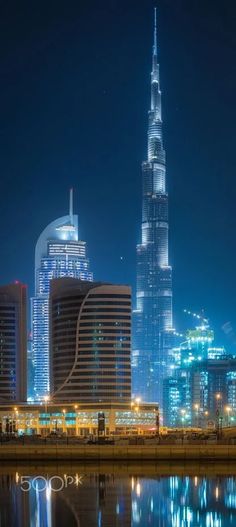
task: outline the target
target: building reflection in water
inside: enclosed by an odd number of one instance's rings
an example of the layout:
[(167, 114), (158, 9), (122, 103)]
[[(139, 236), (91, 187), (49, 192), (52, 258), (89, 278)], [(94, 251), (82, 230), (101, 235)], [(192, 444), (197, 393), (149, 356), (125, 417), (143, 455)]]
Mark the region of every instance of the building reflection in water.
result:
[(149, 478), (99, 474), (92, 474), (84, 475), (81, 482), (79, 475), (73, 475), (73, 482), (56, 493), (45, 480), (38, 478), (30, 480), (30, 490), (26, 492), (21, 490), (21, 474), (0, 475), (0, 527), (132, 527), (236, 527), (236, 477), (181, 477), (177, 476)]
[(164, 527), (232, 527), (236, 526), (236, 477), (207, 478), (191, 477), (175, 477), (171, 476), (152, 480), (144, 478), (132, 479), (131, 483), (132, 495), (132, 527), (137, 526), (143, 527), (147, 526)]

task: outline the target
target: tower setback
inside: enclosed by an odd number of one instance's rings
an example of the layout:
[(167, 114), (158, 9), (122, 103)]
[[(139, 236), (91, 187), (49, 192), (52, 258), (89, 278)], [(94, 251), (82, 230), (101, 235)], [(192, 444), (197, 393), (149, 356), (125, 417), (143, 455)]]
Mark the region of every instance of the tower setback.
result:
[(134, 395), (139, 395), (149, 402), (158, 402), (162, 404), (163, 381), (168, 372), (168, 355), (173, 336), (172, 319), (172, 269), (169, 264), (168, 247), (168, 196), (166, 188), (166, 157), (163, 144), (162, 129), (162, 114), (157, 35), (156, 12), (155, 8), (154, 27), (154, 40), (152, 58), (151, 87), (151, 102), (148, 117), (148, 131), (147, 160), (142, 163), (142, 212), (141, 241), (137, 247), (137, 273), (136, 296), (136, 308), (134, 312), (133, 352), (132, 359), (133, 371), (132, 383)]

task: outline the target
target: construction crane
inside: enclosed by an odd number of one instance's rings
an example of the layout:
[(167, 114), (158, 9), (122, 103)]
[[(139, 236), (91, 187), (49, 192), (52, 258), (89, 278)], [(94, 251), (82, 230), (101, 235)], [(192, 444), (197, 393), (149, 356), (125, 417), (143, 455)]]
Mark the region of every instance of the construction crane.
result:
[(183, 334), (176, 331), (174, 331), (173, 334), (175, 336), (183, 338), (185, 336)]
[(209, 319), (208, 319), (203, 316), (203, 312), (202, 314), (195, 313), (187, 309), (183, 309), (183, 312), (188, 315), (192, 316), (194, 318), (199, 320), (203, 324), (204, 324), (208, 325), (209, 323)]

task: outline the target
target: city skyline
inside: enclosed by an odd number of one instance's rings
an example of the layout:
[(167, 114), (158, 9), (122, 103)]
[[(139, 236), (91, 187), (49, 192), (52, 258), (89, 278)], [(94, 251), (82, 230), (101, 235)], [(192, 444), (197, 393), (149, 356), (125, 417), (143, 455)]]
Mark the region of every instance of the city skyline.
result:
[(229, 527), (236, 519), (236, 319), (235, 240), (236, 224), (235, 99), (236, 3), (206, 0), (150, 0), (56, 1), (21, 4), (14, 2), (1, 5), (0, 55), (1, 68), (0, 245), (0, 471), (0, 527), (28, 524), (39, 527), (62, 525), (140, 527), (175, 526)]
[[(206, 311), (212, 320), (214, 326), (218, 328), (230, 319), (234, 328), (235, 323), (233, 307), (234, 289), (233, 277), (232, 266), (234, 250), (233, 245), (229, 242), (232, 237), (234, 222), (231, 212), (231, 201), (234, 195), (234, 188), (231, 184), (230, 175), (233, 171), (230, 148), (231, 135), (230, 128), (227, 140), (227, 146), (222, 150), (227, 152), (226, 161), (229, 168), (229, 175), (223, 167), (222, 154), (219, 158), (218, 137), (207, 143), (207, 152), (202, 139), (200, 151), (193, 145), (197, 144), (194, 126), (192, 126), (189, 135), (193, 134), (195, 139), (194, 144), (190, 142), (190, 152), (198, 167), (198, 158), (208, 160), (208, 170), (204, 167), (203, 175), (199, 169), (197, 178), (195, 173), (190, 171), (191, 179), (187, 173), (187, 169), (194, 168), (187, 148), (178, 159), (180, 148), (176, 154), (176, 147), (172, 148), (174, 141), (180, 145), (176, 124), (177, 120), (176, 116), (180, 110), (173, 114), (174, 103), (177, 99), (174, 95), (174, 91), (169, 82), (171, 75), (171, 59), (175, 65), (176, 52), (173, 40), (177, 43), (177, 51), (182, 51), (181, 73), (171, 80), (179, 97), (180, 91), (184, 97), (183, 101), (180, 100), (181, 114), (185, 125), (192, 112), (186, 113), (186, 109), (190, 104), (198, 106), (203, 103), (203, 90), (205, 99), (209, 101), (210, 90), (214, 87), (215, 93), (212, 94), (211, 103), (208, 109), (203, 106), (205, 110), (204, 118), (210, 126), (209, 134), (213, 127), (210, 117), (213, 119), (216, 109), (225, 124), (222, 128), (228, 130), (226, 123), (229, 118), (228, 106), (230, 101), (232, 86), (234, 80), (233, 71), (230, 67), (230, 56), (234, 48), (234, 42), (231, 38), (230, 25), (230, 13), (224, 13), (220, 19), (219, 4), (216, 3), (213, 20), (211, 24), (209, 18), (210, 14), (206, 6), (207, 25), (210, 23), (210, 33), (212, 40), (207, 53), (215, 49), (215, 54), (212, 53), (213, 63), (213, 73), (210, 79), (206, 72), (204, 64), (200, 66), (199, 61), (203, 54), (203, 46), (207, 40), (204, 23), (200, 21), (200, 9), (195, 8), (192, 13), (184, 13), (184, 2), (179, 2), (173, 9), (172, 15), (167, 1), (166, 5), (160, 3), (160, 15), (161, 21), (160, 25), (162, 77), (163, 95), (163, 105), (165, 120), (165, 144), (168, 155), (167, 162), (169, 178), (171, 178), (172, 189), (170, 189), (172, 234), (171, 238), (171, 255), (175, 254), (175, 258), (170, 257), (174, 264), (175, 313), (179, 313), (183, 307), (195, 307), (197, 311), (201, 307), (206, 307)], [(73, 151), (69, 152), (70, 161), (66, 162), (68, 144), (65, 140), (65, 136), (61, 135), (61, 139), (65, 144), (65, 149), (58, 156), (60, 163), (64, 155), (64, 161), (58, 177), (58, 168), (54, 153), (54, 143), (50, 141), (51, 158), (47, 150), (41, 169), (33, 156), (31, 168), (23, 184), (21, 188), (16, 184), (16, 192), (10, 184), (6, 188), (5, 178), (10, 170), (15, 176), (24, 169), (31, 167), (25, 163), (25, 157), (27, 150), (24, 144), (20, 155), (16, 155), (18, 146), (14, 149), (16, 159), (18, 163), (17, 169), (13, 170), (12, 160), (6, 170), (3, 157), (3, 191), (5, 204), (2, 208), (3, 225), (7, 224), (14, 236), (14, 227), (12, 223), (12, 218), (9, 212), (11, 203), (16, 208), (22, 197), (23, 192), (26, 210), (18, 215), (19, 219), (19, 237), (14, 239), (15, 243), (13, 248), (6, 242), (5, 231), (1, 233), (2, 239), (2, 246), (5, 256), (4, 261), (9, 261), (8, 270), (2, 269), (3, 283), (9, 282), (16, 278), (28, 283), (32, 292), (33, 275), (28, 262), (33, 262), (33, 247), (37, 237), (43, 226), (60, 215), (60, 210), (65, 202), (64, 196), (71, 183), (75, 186), (80, 204), (78, 208), (81, 212), (83, 235), (89, 246), (89, 254), (92, 261), (91, 267), (96, 269), (96, 279), (103, 279), (105, 274), (113, 281), (131, 283), (134, 290), (135, 276), (135, 246), (138, 236), (137, 232), (141, 193), (140, 184), (136, 185), (138, 190), (132, 200), (131, 214), (132, 220), (130, 224), (126, 213), (126, 221), (132, 226), (132, 230), (126, 226), (121, 218), (117, 218), (119, 203), (112, 206), (108, 199), (112, 196), (113, 186), (111, 182), (110, 171), (105, 161), (104, 171), (105, 175), (100, 182), (100, 187), (106, 182), (108, 186), (103, 197), (99, 193), (100, 205), (94, 206), (97, 197), (96, 193), (100, 188), (92, 173), (90, 161), (86, 173), (84, 161), (76, 163), (75, 149), (76, 145), (80, 158), (86, 143), (91, 146), (88, 136), (88, 129), (84, 135), (85, 139), (81, 136), (79, 121), (73, 122), (73, 130), (79, 134), (73, 144)], [(131, 153), (135, 141), (137, 145), (132, 155), (136, 158), (135, 165), (132, 158), (132, 178), (127, 177), (127, 166), (125, 172), (127, 198), (123, 194), (125, 179), (119, 178), (117, 193), (118, 199), (123, 195), (124, 201), (124, 211), (127, 206), (126, 199), (130, 198), (134, 183), (141, 179), (140, 174), (139, 164), (144, 157), (145, 147), (145, 140), (143, 132), (146, 124), (143, 110), (147, 105), (147, 83), (142, 80), (145, 76), (148, 83), (149, 66), (148, 58), (151, 41), (152, 8), (151, 3), (146, 7), (137, 5), (136, 13), (132, 13), (139, 36), (138, 38), (134, 35), (133, 26), (129, 25), (129, 32), (126, 26), (131, 20), (131, 8), (128, 7), (124, 14), (124, 23), (118, 15), (119, 27), (125, 29), (122, 45), (126, 42), (130, 43), (128, 58), (123, 58), (123, 64), (118, 63), (119, 79), (128, 77), (125, 93), (130, 93), (130, 81), (134, 79), (136, 88), (142, 96), (142, 101), (138, 96), (138, 105), (140, 109), (138, 115), (138, 132), (134, 140), (125, 135), (125, 144)], [(76, 104), (76, 96), (81, 97), (83, 90), (80, 75), (78, 78), (78, 69), (85, 68), (85, 54), (81, 63), (73, 60), (68, 62), (68, 52), (74, 48), (77, 54), (81, 59), (81, 38), (84, 38), (83, 32), (77, 32), (76, 23), (73, 27), (72, 40), (64, 38), (59, 46), (58, 32), (55, 28), (56, 39), (54, 44), (55, 48), (50, 47), (50, 42), (46, 41), (49, 51), (49, 62), (53, 59), (59, 50), (64, 49), (64, 54), (60, 59), (64, 68), (68, 67), (70, 74), (68, 78), (70, 91), (73, 95), (73, 104)], [(32, 217), (31, 225), (25, 224), (29, 209), (35, 212), (36, 196), (32, 186), (34, 179), (41, 171), (46, 174), (42, 176), (42, 188), (46, 175), (52, 174), (52, 181), (49, 185), (49, 190), (57, 182), (58, 187), (50, 210), (48, 199), (44, 200), (44, 206), (39, 214), (31, 213)], [(45, 57), (45, 50), (38, 54), (36, 42), (34, 41), (35, 74), (37, 79), (40, 78), (44, 79), (44, 89), (52, 87), (52, 77), (48, 78), (46, 73), (47, 69), (41, 60)], [(112, 84), (109, 84), (108, 95), (98, 91), (99, 86), (103, 88), (103, 84), (106, 78), (102, 76), (102, 82), (97, 88), (98, 97), (102, 97), (102, 107), (106, 116), (113, 98), (117, 93)], [(225, 81), (218, 84), (218, 80), (215, 75), (216, 65), (213, 58), (217, 55), (217, 61), (228, 50), (229, 56), (225, 55), (222, 73)], [(17, 67), (14, 61), (14, 52), (11, 53), (7, 73), (19, 82), (20, 63)], [(206, 198), (201, 192), (203, 179), (204, 179), (207, 191), (211, 185), (212, 189), (211, 200), (212, 215), (206, 214)], [(221, 179), (216, 170), (216, 160), (220, 161), (219, 168), (224, 175), (227, 191), (227, 205), (225, 199), (221, 196), (220, 183)], [(198, 95), (193, 89), (190, 96), (191, 77), (200, 78), (204, 85), (204, 91), (200, 86)], [(187, 64), (187, 53), (182, 49), (188, 40), (194, 50), (193, 59), (194, 65)], [(61, 80), (59, 84), (59, 92), (64, 102), (62, 108), (66, 109), (68, 102), (68, 90)], [(13, 138), (14, 136), (14, 125), (16, 132), (22, 124), (22, 120), (18, 111), (13, 126), (11, 114), (8, 123), (13, 127)], [(182, 258), (186, 261), (187, 253), (191, 254), (187, 271), (184, 276), (180, 271), (180, 265)], [(68, 19), (67, 26), (63, 26), (60, 8), (57, 14), (59, 21), (60, 32), (64, 29), (66, 36), (68, 36), (68, 28), (72, 22)], [(91, 175), (94, 188), (94, 197), (89, 195), (86, 181), (87, 173)], [(35, 139), (41, 136), (33, 126), (32, 143), (32, 152), (39, 152), (35, 143)], [(96, 153), (95, 160), (99, 161), (101, 167), (101, 159), (97, 154), (97, 149), (100, 145), (97, 133), (92, 143)], [(214, 273), (211, 272), (210, 260), (207, 251), (207, 244), (212, 241), (211, 253), (214, 263)], [(220, 101), (216, 103), (216, 97), (221, 86), (223, 95), (227, 86), (228, 98), (222, 96), (224, 102)], [(114, 20), (117, 7), (113, 7), (105, 16), (105, 20)], [(132, 102), (128, 121), (132, 121), (138, 106)], [(202, 30), (198, 49), (196, 49), (195, 33), (200, 26)], [(38, 111), (31, 95), (29, 105), (35, 111), (32, 115), (37, 120)], [(11, 256), (19, 247), (19, 243), (23, 256), (14, 260)], [(142, 52), (139, 45), (137, 56), (133, 52), (138, 39), (144, 43)], [(223, 221), (219, 224), (216, 213), (220, 205), (223, 212)], [(187, 34), (183, 36), (178, 23), (183, 19), (182, 23), (188, 28)], [(99, 49), (100, 58), (105, 57), (104, 50), (106, 34)], [(20, 89), (18, 95), (18, 104), (22, 97), (22, 109), (26, 103), (25, 96)], [(80, 28), (80, 17), (87, 21), (87, 14), (85, 9), (76, 20)], [(120, 129), (120, 124), (116, 122), (112, 126), (118, 129), (112, 141), (117, 145), (116, 135)], [(63, 110), (64, 127), (68, 130), (71, 119), (71, 113), (69, 113), (69, 119), (65, 127), (65, 110)], [(107, 203), (105, 219), (101, 220), (101, 212), (104, 208), (104, 199)], [(83, 113), (77, 100), (76, 115), (83, 117)], [(128, 60), (131, 56), (136, 58), (133, 62), (129, 62), (131, 69), (127, 77), (127, 71)], [(110, 215), (112, 221), (108, 222), (113, 226), (111, 243), (111, 227), (107, 225), (107, 231), (104, 227)], [(98, 240), (96, 242), (93, 233), (95, 223), (99, 233)], [(112, 50), (114, 55), (117, 51), (118, 42), (114, 40)], [(187, 126), (183, 136), (183, 125), (180, 129), (180, 136), (186, 140)], [(202, 130), (200, 121), (196, 121), (196, 114), (193, 114), (198, 130)], [(54, 127), (52, 115), (49, 111), (48, 123)], [(81, 77), (87, 87), (90, 73), (87, 73), (87, 77)], [(40, 200), (42, 190), (41, 185), (37, 186), (37, 192)], [(113, 253), (110, 257), (111, 264), (108, 272), (108, 251)], [(182, 211), (179, 207), (181, 191), (183, 192)], [(182, 76), (186, 84), (186, 90), (181, 90)], [(194, 30), (193, 42), (190, 38), (191, 23)], [(126, 111), (126, 121), (127, 119), (127, 103), (125, 98), (123, 112)], [(209, 219), (208, 229), (204, 229), (204, 220)], [(182, 176), (179, 169), (183, 167), (183, 163), (187, 164)], [(58, 145), (59, 138), (60, 128), (58, 136), (54, 136), (54, 141)], [(226, 246), (231, 256), (224, 257)], [(97, 61), (99, 68), (103, 68), (103, 61)], [(52, 22), (52, 14), (49, 13), (49, 27)], [(22, 43), (22, 37), (16, 31), (16, 36)], [(28, 74), (24, 64), (22, 70), (26, 72), (25, 83)], [(29, 113), (26, 112), (26, 123), (29, 123)], [(54, 68), (53, 73), (56, 82), (58, 77)], [(229, 33), (225, 42), (224, 38), (224, 31)], [(230, 87), (228, 78), (232, 74), (232, 82)], [(165, 31), (171, 36), (168, 43)], [(58, 108), (58, 94), (54, 108)], [(32, 65), (29, 61), (28, 66), (32, 74)], [(219, 278), (224, 274), (224, 285)], [(180, 230), (183, 236), (183, 241), (179, 239)], [(114, 250), (109, 251), (110, 241)], [(71, 174), (68, 167), (67, 162), (72, 167)], [(202, 70), (204, 76), (196, 75)], [(126, 148), (123, 142), (122, 147), (126, 154)], [(183, 189), (182, 177), (185, 182), (185, 189)], [(221, 301), (219, 306), (216, 301), (219, 297)], [(117, 87), (122, 88), (120, 79)], [(27, 38), (33, 38), (26, 31)], [(176, 159), (181, 161), (180, 165), (176, 164)], [(12, 192), (11, 200), (7, 190)], [(5, 136), (9, 141), (8, 130)], [(113, 70), (114, 79), (118, 77)], [(25, 131), (25, 125), (23, 125), (23, 138)], [(25, 233), (27, 225), (27, 244)], [(197, 214), (200, 207), (202, 214)], [(74, 78), (76, 86), (71, 83)], [(214, 32), (219, 25), (218, 33)], [(174, 39), (177, 35), (177, 27), (179, 38)], [(82, 165), (82, 171), (80, 176), (79, 171)], [(10, 78), (6, 76), (6, 84)], [(232, 290), (228, 287), (232, 282)], [(225, 291), (225, 295), (221, 295), (221, 291)], [(173, 72), (177, 73), (176, 65)], [(222, 141), (221, 131), (218, 131)], [(73, 158), (75, 162), (71, 161), (71, 153)], [(191, 187), (189, 181), (194, 181)], [(81, 92), (77, 92), (79, 85)], [(5, 121), (3, 117), (3, 131)], [(108, 89), (105, 82), (105, 91)], [(95, 8), (94, 15), (98, 13)], [(175, 22), (174, 15), (178, 18)], [(190, 216), (191, 208), (193, 217)], [(141, 12), (144, 15), (141, 20)], [(63, 76), (65, 80), (65, 69)], [(129, 235), (125, 232), (127, 228)], [(190, 77), (186, 77), (188, 72)], [(213, 185), (214, 181), (218, 183)], [(184, 224), (186, 220), (188, 225)], [(19, 134), (15, 136), (19, 138)], [(206, 139), (206, 135), (202, 137)], [(37, 166), (37, 170), (33, 169)], [(32, 194), (28, 193), (32, 190)]]

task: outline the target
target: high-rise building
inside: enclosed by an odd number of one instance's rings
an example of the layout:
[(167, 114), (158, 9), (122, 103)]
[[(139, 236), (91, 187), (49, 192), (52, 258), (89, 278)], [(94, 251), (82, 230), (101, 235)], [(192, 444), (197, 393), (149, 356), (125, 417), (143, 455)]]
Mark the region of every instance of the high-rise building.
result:
[(156, 401), (162, 404), (163, 379), (167, 377), (168, 365), (168, 351), (173, 346), (172, 311), (172, 269), (169, 264), (168, 251), (168, 196), (166, 188), (166, 162), (162, 134), (162, 115), (157, 36), (156, 17), (156, 8), (155, 10), (154, 41), (152, 59), (151, 88), (151, 106), (149, 112), (147, 159), (142, 165), (143, 184), (141, 241), (137, 248), (137, 275), (136, 308), (134, 312), (134, 326), (132, 368), (132, 387), (135, 395), (139, 395), (149, 402)]
[(42, 400), (50, 391), (49, 370), (49, 292), (51, 279), (67, 276), (89, 281), (93, 281), (93, 275), (90, 270), (89, 263), (86, 253), (86, 242), (80, 240), (78, 230), (78, 216), (73, 214), (73, 194), (71, 189), (70, 194), (70, 202), (69, 215), (64, 216), (57, 219), (48, 225), (41, 234), (37, 241), (35, 253), (35, 295), (31, 301), (32, 331), (32, 348), (34, 364), (34, 400)]
[(236, 361), (235, 357), (229, 355), (225, 355), (215, 359), (211, 359), (201, 362), (197, 362), (192, 366), (191, 371), (192, 397), (192, 407), (193, 409), (192, 422), (196, 421), (196, 412), (194, 409), (198, 408), (198, 419), (202, 422), (205, 418), (215, 420), (219, 416), (225, 425), (232, 420), (235, 421), (236, 415)]
[(26, 286), (18, 282), (0, 287), (0, 402), (22, 402), (26, 401), (27, 387), (27, 336), (26, 307), (27, 301)]
[[(186, 340), (181, 343), (179, 347), (173, 348), (170, 359), (172, 376), (164, 380), (164, 401), (163, 405), (164, 423), (168, 426), (179, 426), (185, 424), (186, 426), (203, 424), (211, 417), (215, 415), (214, 412), (216, 402), (215, 397), (216, 393), (222, 392), (222, 399), (225, 403), (233, 400), (236, 393), (235, 388), (234, 370), (230, 371), (230, 364), (233, 363), (223, 347), (212, 347), (214, 340), (214, 332), (206, 321), (199, 326), (186, 332)], [(229, 396), (227, 389), (229, 384)], [(231, 403), (234, 408), (235, 403)]]
[(70, 278), (52, 280), (50, 298), (50, 327), (51, 331), (50, 348), (52, 401), (77, 402), (121, 402), (130, 401), (131, 397), (131, 291), (128, 286), (93, 283)]

